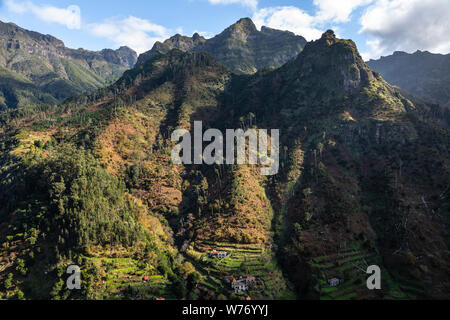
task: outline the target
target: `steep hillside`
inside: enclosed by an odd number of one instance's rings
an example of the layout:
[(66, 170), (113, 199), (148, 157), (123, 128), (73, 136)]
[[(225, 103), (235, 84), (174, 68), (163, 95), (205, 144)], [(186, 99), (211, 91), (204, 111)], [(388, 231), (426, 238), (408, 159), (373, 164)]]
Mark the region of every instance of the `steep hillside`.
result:
[(45, 35), (23, 29), (11, 23), (0, 22), (0, 66), (16, 77), (25, 78), (34, 87), (28, 93), (24, 93), (21, 85), (14, 82), (9, 82), (2, 78), (1, 92), (10, 99), (2, 107), (16, 108), (25, 106), (29, 107), (28, 102), (33, 103), (37, 101), (46, 104), (54, 104), (74, 95), (101, 88), (108, 82), (117, 80), (124, 71), (133, 67), (137, 59), (136, 52), (126, 47), (115, 50), (106, 49), (99, 52), (94, 52), (81, 49), (77, 50), (66, 48), (63, 42), (49, 35)]
[[(379, 76), (370, 70), (360, 57), (353, 42), (337, 39), (330, 30), (319, 40), (308, 44), (296, 60), (250, 84), (243, 90), (241, 82), (237, 82), (235, 92), (241, 95), (229, 97), (238, 108), (234, 108), (233, 121), (252, 113), (261, 127), (282, 128), (283, 154), (283, 172), (271, 187), (272, 202), (278, 215), (277, 230), (281, 248), (280, 255), (287, 272), (303, 295), (325, 298), (366, 298), (375, 297), (365, 287), (363, 271), (370, 262), (378, 261), (385, 273), (385, 287), (379, 297), (389, 298), (429, 296), (442, 297), (448, 294), (449, 214), (448, 186), (449, 174), (449, 133), (428, 120), (424, 120), (419, 110)], [(325, 280), (335, 276), (351, 283), (341, 292), (330, 296)], [(345, 256), (353, 258), (352, 263), (346, 264)]]
[[(2, 116), (0, 135), (1, 158), (0, 211), (0, 298), (101, 298), (148, 299), (162, 296), (168, 299), (244, 299), (249, 296), (258, 299), (411, 299), (449, 297), (449, 247), (450, 135), (364, 63), (352, 41), (337, 39), (332, 31), (328, 31), (319, 40), (309, 43), (297, 57), (278, 69), (258, 71), (253, 75), (236, 75), (205, 52), (185, 52), (175, 49), (165, 52), (153, 52), (150, 58), (128, 71), (113, 85), (89, 95), (73, 98), (57, 109), (47, 109), (14, 119)], [(171, 159), (171, 135), (178, 127), (194, 132), (194, 121), (202, 121), (203, 128), (280, 129), (280, 172), (273, 176), (261, 176), (260, 165), (175, 165)], [(81, 292), (70, 292), (64, 288), (65, 268), (72, 263), (80, 265), (87, 283)], [(379, 265), (383, 271), (381, 291), (369, 291), (365, 285), (365, 270), (369, 264)], [(230, 280), (246, 276), (252, 284), (245, 292), (233, 291)], [(345, 281), (339, 287), (330, 287), (326, 281), (335, 277)], [(185, 48), (190, 46), (190, 40), (179, 38)], [(227, 256), (216, 257), (223, 250)]]
[(450, 107), (450, 55), (434, 54), (427, 52), (418, 51), (412, 54), (402, 52), (396, 52), (392, 55), (375, 60), (371, 60), (367, 62), (370, 67), (381, 74), (385, 80), (404, 89), (430, 103), (439, 104), (446, 107)]
[(141, 64), (157, 52), (165, 53), (172, 49), (177, 49), (188, 52), (208, 52), (218, 61), (237, 74), (252, 74), (259, 70), (267, 68), (276, 68), (282, 65), (299, 54), (307, 42), (303, 37), (297, 36), (290, 32), (277, 30), (265, 27), (258, 31), (252, 20), (246, 18), (240, 20), (236, 23), (228, 28), (218, 35), (210, 39), (206, 39), (196, 34), (191, 38), (183, 36), (177, 35), (167, 40), (163, 43), (158, 42), (149, 52), (140, 55), (137, 64)]

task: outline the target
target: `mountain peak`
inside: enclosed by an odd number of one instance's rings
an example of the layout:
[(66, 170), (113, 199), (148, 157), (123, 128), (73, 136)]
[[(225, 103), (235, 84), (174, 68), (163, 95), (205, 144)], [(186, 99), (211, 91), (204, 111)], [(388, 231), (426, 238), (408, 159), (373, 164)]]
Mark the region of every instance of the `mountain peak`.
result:
[[(356, 92), (371, 79), (374, 79), (374, 75), (364, 62), (361, 57), (354, 42), (350, 40), (338, 39), (331, 29), (324, 33), (320, 39), (313, 42), (308, 43), (303, 51), (297, 58), (296, 63), (299, 68), (298, 73), (305, 77), (310, 82), (315, 81), (317, 74), (324, 74), (326, 69), (328, 81), (327, 88), (345, 89), (340, 92)], [(317, 88), (324, 84), (317, 83)]]
[(335, 32), (331, 29), (327, 30), (322, 36), (323, 37), (332, 38), (336, 38)]
[(328, 30), (324, 33), (322, 35), (320, 39), (320, 42), (325, 42), (329, 45), (336, 43), (338, 40), (336, 36), (334, 31), (330, 29), (331, 30)]
[(24, 29), (17, 25), (11, 22), (4, 22), (0, 21), (0, 33), (3, 37), (7, 37), (8, 40), (12, 41), (13, 39), (17, 42), (21, 42), (31, 40), (31, 41), (40, 42), (46, 46), (51, 46), (57, 48), (61, 48), (65, 47), (64, 42), (57, 38), (47, 34), (42, 34), (37, 32)]
[(291, 59), (295, 58), (303, 49), (306, 44), (306, 40), (302, 37), (290, 32), (273, 29), (265, 27), (260, 32), (250, 18), (242, 18), (219, 34), (213, 37), (208, 39), (196, 33), (191, 38), (183, 36), (177, 35), (163, 42), (156, 42), (153, 48), (149, 51), (140, 55), (137, 64), (139, 66), (149, 59), (154, 56), (156, 52), (162, 53), (166, 53), (173, 49), (178, 49), (185, 52), (208, 52), (219, 62), (230, 68), (233, 72), (241, 74), (252, 74), (259, 70), (271, 67), (279, 67)]
[(184, 36), (178, 33), (176, 34), (175, 35), (171, 37), (171, 39), (176, 40), (182, 39)]
[(195, 32), (192, 37), (193, 40), (196, 41), (200, 39), (202, 37), (198, 34), (200, 33)]
[(116, 51), (127, 51), (131, 52), (129, 51), (134, 51), (134, 50), (127, 46), (123, 46), (119, 47)]
[(242, 18), (229, 28), (236, 29), (238, 29), (243, 31), (247, 33), (251, 33), (256, 32), (258, 31), (255, 24), (254, 23), (250, 18)]

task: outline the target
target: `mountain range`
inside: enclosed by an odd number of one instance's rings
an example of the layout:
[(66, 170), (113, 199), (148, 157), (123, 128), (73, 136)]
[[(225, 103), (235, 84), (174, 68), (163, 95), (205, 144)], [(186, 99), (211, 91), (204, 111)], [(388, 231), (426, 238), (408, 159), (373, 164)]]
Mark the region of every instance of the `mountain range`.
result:
[(186, 52), (205, 52), (209, 53), (219, 62), (237, 74), (252, 74), (260, 70), (268, 68), (277, 68), (298, 55), (305, 46), (307, 41), (302, 37), (288, 31), (282, 31), (264, 27), (259, 31), (251, 19), (245, 18), (240, 20), (228, 28), (218, 35), (210, 39), (206, 39), (197, 33), (190, 37), (182, 36), (178, 34), (162, 43), (158, 41), (151, 50), (141, 55), (138, 60), (137, 65), (140, 65), (157, 53), (166, 53), (172, 49), (176, 49)]
[[(4, 112), (0, 114), (0, 280), (0, 299), (232, 299), (312, 299), (335, 300), (366, 299), (440, 299), (449, 297), (450, 247), (450, 132), (433, 118), (426, 109), (410, 100), (363, 61), (353, 41), (340, 39), (330, 29), (315, 41), (306, 43), (291, 34), (265, 28), (258, 32), (250, 19), (243, 19), (214, 38), (175, 36), (140, 57), (136, 65), (108, 87), (68, 99), (57, 107), (37, 110), (27, 115)], [(260, 165), (175, 165), (170, 156), (175, 144), (170, 138), (175, 129), (184, 129), (194, 134), (194, 121), (202, 121), (203, 129), (280, 129), (280, 172), (273, 176), (261, 176)], [(65, 285), (68, 265), (81, 266), (82, 290), (68, 290)], [(382, 272), (382, 290), (368, 290), (366, 269), (369, 265), (378, 265)], [(232, 283), (243, 276), (252, 285), (244, 292), (232, 289)], [(286, 48), (272, 44), (283, 35)], [(215, 258), (215, 252), (225, 252), (226, 258)], [(329, 286), (332, 279), (338, 279), (339, 286)]]
[(429, 103), (437, 104), (450, 109), (450, 55), (435, 54), (425, 51), (417, 51), (413, 54), (397, 51), (393, 55), (382, 57), (378, 60), (370, 60), (367, 63), (372, 69), (380, 73), (386, 81), (406, 90), (410, 93)]
[(76, 50), (67, 48), (62, 41), (52, 36), (26, 30), (12, 23), (6, 23), (0, 22), (0, 108), (15, 108), (28, 107), (39, 104), (56, 104), (70, 97), (104, 87), (107, 83), (117, 80), (125, 70), (132, 68), (137, 60), (137, 54), (126, 46), (116, 50), (107, 49), (97, 52), (80, 49)]

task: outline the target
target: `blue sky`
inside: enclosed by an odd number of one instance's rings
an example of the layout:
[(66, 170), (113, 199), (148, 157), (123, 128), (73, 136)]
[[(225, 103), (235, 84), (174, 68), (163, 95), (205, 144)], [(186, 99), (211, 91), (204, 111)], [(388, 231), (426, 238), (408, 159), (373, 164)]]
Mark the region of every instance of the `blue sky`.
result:
[(330, 28), (334, 29), (339, 37), (354, 39), (365, 59), (374, 58), (391, 53), (396, 50), (411, 52), (418, 50), (428, 50), (435, 53), (450, 53), (450, 0), (269, 0), (132, 0), (126, 1), (104, 0), (0, 0), (0, 20), (15, 23), (24, 28), (55, 36), (64, 41), (68, 47), (95, 50), (106, 48), (117, 48), (122, 45), (128, 45), (140, 53), (150, 49), (155, 41), (161, 41), (176, 33), (191, 35), (195, 32), (211, 37), (243, 17), (251, 17), (258, 27), (265, 25), (275, 28), (292, 31), (310, 40), (320, 37), (321, 33)]

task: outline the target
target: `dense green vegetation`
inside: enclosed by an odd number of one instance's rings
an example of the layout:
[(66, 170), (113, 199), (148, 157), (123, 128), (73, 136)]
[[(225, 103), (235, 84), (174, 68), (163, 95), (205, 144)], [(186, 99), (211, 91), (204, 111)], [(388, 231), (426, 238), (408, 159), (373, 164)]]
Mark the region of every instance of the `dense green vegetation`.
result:
[[(154, 234), (145, 230), (138, 220), (138, 215), (141, 208), (126, 192), (125, 183), (109, 173), (101, 167), (90, 152), (69, 144), (54, 147), (46, 143), (45, 150), (51, 152), (51, 156), (43, 158), (35, 157), (27, 158), (13, 168), (4, 167), (0, 199), (4, 204), (1, 217), (3, 221), (11, 221), (1, 239), (5, 253), (20, 247), (22, 252), (14, 263), (18, 276), (15, 283), (19, 284), (30, 297), (43, 298), (48, 296), (55, 297), (62, 293), (67, 299), (69, 291), (64, 291), (62, 281), (45, 275), (54, 268), (46, 264), (56, 264), (56, 276), (61, 277), (65, 271), (60, 263), (70, 261), (87, 265), (86, 280), (98, 278), (102, 265), (98, 266), (90, 256), (97, 254), (97, 248), (128, 248), (123, 254), (132, 256), (143, 265), (137, 268), (143, 273), (151, 266), (150, 273), (157, 269), (165, 276), (178, 277), (171, 271), (177, 264), (164, 260), (173, 258), (170, 250), (160, 245)], [(49, 283), (56, 282), (50, 292), (36, 289), (42, 280), (48, 281), (43, 287), (49, 289)], [(8, 292), (13, 288), (11, 276), (9, 274), (3, 287)], [(93, 297), (96, 291), (83, 290), (84, 297)], [(43, 143), (36, 143), (36, 148), (44, 148)], [(13, 171), (14, 175), (12, 179), (6, 179)], [(99, 284), (93, 283), (94, 288)]]
[[(126, 73), (114, 84), (91, 94), (74, 97), (57, 108), (49, 106), (2, 112), (0, 143), (0, 221), (0, 298), (107, 299), (244, 299), (248, 297), (270, 299), (406, 299), (448, 297), (449, 247), (449, 163), (450, 133), (436, 119), (429, 108), (411, 102), (364, 63), (352, 41), (337, 39), (331, 30), (316, 41), (308, 44), (300, 55), (280, 68), (259, 71), (253, 75), (235, 75), (207, 53), (187, 53), (177, 49), (155, 53), (147, 60)], [(175, 128), (192, 129), (192, 122), (202, 120), (205, 128), (277, 128), (281, 129), (280, 170), (278, 176), (260, 176), (260, 166), (234, 165), (174, 165), (171, 159), (172, 142), (169, 137)], [(370, 264), (378, 264), (383, 272), (383, 291), (367, 292), (363, 270)], [(82, 269), (83, 287), (81, 291), (70, 291), (65, 288), (65, 270), (69, 264), (78, 264)], [(235, 292), (226, 279), (240, 276), (255, 276), (255, 284), (245, 292)], [(339, 287), (330, 287), (327, 282), (332, 276), (345, 280)], [(212, 250), (227, 251), (226, 258), (213, 258), (209, 254)]]

